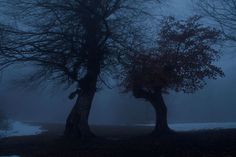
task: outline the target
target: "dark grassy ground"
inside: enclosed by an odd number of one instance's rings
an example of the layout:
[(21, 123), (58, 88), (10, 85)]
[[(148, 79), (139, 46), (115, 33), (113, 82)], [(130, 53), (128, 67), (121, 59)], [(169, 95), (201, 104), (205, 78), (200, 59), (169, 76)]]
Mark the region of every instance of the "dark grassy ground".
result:
[(149, 127), (138, 127), (104, 126), (93, 126), (93, 131), (100, 137), (84, 141), (70, 141), (66, 140), (61, 136), (63, 132), (63, 125), (55, 124), (43, 124), (44, 128), (49, 130), (49, 131), (37, 136), (27, 136), (7, 138), (0, 140), (0, 155), (9, 155), (13, 154), (20, 155), (23, 157), (126, 157), (124, 156), (135, 157), (143, 156), (147, 157), (151, 156), (160, 157), (236, 157), (236, 129), (216, 130), (211, 130), (188, 132), (175, 132), (158, 137), (156, 137), (145, 135), (151, 131)]

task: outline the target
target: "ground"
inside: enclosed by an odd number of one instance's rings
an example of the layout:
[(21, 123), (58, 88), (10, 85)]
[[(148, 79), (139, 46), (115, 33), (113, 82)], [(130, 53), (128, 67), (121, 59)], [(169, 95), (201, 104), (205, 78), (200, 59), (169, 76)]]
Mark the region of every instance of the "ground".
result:
[(142, 156), (149, 157), (153, 156), (158, 157), (236, 157), (236, 129), (214, 130), (197, 131), (187, 132), (173, 132), (165, 135), (154, 137), (147, 134), (151, 131), (149, 127), (133, 127), (111, 126), (92, 126), (92, 130), (100, 137), (84, 141), (70, 140), (64, 139), (62, 135), (64, 126), (60, 124), (43, 124), (43, 128), (49, 130), (40, 135), (31, 136), (11, 137), (0, 140), (0, 156), (14, 154), (23, 157), (118, 157), (133, 156), (137, 157)]

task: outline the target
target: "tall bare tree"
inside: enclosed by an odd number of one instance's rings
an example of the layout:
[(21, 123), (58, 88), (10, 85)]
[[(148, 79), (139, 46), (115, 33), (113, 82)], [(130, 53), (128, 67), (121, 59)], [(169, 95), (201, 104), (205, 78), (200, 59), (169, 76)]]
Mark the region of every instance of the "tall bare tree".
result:
[(76, 87), (74, 91), (70, 95), (71, 100), (76, 97), (75, 105), (67, 119), (65, 131), (65, 136), (76, 137), (89, 137), (93, 136), (88, 124), (89, 113), (93, 99), (97, 89), (100, 84), (107, 84), (103, 76), (111, 72), (114, 67), (118, 67), (118, 63), (123, 60), (124, 54), (132, 52), (138, 52), (139, 49), (148, 45), (148, 39), (151, 33), (149, 29), (144, 29), (150, 25), (146, 23), (146, 19), (150, 16), (149, 7), (157, 3), (155, 0), (68, 0), (40, 0), (36, 1), (26, 0), (12, 0), (11, 2), (7, 1), (6, 8), (14, 11), (10, 14), (17, 20), (17, 27), (3, 31), (9, 35), (4, 39), (5, 43), (1, 45), (0, 64), (2, 69), (16, 63), (24, 63), (28, 62), (35, 67), (35, 72), (26, 78), (26, 82), (39, 85), (49, 80), (71, 87)]

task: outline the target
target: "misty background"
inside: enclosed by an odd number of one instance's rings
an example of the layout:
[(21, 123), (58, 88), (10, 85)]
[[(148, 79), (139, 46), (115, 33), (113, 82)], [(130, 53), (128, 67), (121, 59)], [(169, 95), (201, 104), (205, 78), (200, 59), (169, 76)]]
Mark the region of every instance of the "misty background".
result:
[[(225, 73), (225, 77), (217, 80), (210, 80), (205, 88), (196, 92), (195, 94), (187, 94), (171, 92), (165, 96), (166, 103), (168, 107), (168, 113), (169, 123), (198, 122), (236, 122), (236, 71), (236, 54), (234, 45), (228, 44), (231, 47), (222, 47), (222, 58), (216, 64), (220, 65)], [(50, 122), (64, 122), (74, 104), (74, 100), (69, 100), (68, 96), (71, 91), (60, 88), (53, 87), (50, 82), (46, 84), (50, 86), (43, 91), (32, 89), (26, 92), (14, 87), (14, 84), (9, 80), (14, 80), (22, 76), (23, 74), (29, 72), (19, 67), (13, 67), (7, 71), (1, 74), (0, 103), (0, 110), (3, 110), (7, 116), (13, 119), (25, 121)], [(96, 94), (93, 104), (90, 117), (90, 124), (121, 124), (150, 123), (155, 120), (154, 112), (150, 104), (141, 99), (135, 99), (131, 94), (121, 93), (121, 90), (117, 88), (111, 89), (104, 88)], [(155, 9), (158, 15), (172, 15), (181, 18), (185, 18), (192, 15), (198, 14), (197, 11), (192, 3), (193, 0), (170, 0), (160, 7)], [(211, 21), (205, 19), (204, 23), (214, 25)]]

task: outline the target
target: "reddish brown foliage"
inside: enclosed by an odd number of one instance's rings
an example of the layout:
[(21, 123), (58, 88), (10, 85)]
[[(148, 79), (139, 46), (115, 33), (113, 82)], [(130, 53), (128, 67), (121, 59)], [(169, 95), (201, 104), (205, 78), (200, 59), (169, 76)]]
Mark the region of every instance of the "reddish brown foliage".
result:
[(189, 92), (193, 92), (204, 87), (206, 79), (215, 79), (219, 76), (224, 76), (223, 71), (213, 63), (219, 58), (219, 51), (217, 51), (214, 45), (219, 40), (219, 31), (210, 27), (206, 27), (199, 23), (200, 17), (195, 16), (183, 21), (179, 21), (172, 17), (169, 17), (164, 20), (159, 34), (158, 47), (153, 50), (130, 57), (129, 64), (125, 66), (125, 79), (123, 80), (123, 84), (128, 92), (138, 88), (147, 92), (152, 93), (158, 90), (166, 91), (169, 89), (177, 91)]

